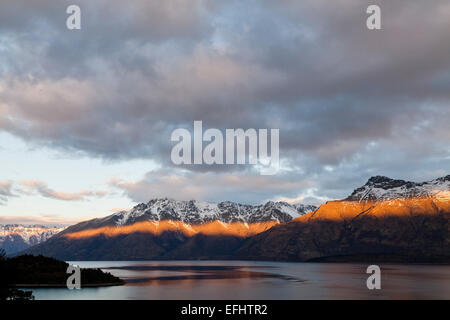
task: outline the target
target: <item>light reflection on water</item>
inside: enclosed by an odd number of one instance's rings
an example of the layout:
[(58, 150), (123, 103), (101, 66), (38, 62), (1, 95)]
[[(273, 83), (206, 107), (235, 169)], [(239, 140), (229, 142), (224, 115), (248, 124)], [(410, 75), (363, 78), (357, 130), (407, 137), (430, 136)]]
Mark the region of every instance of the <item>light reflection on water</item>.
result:
[(83, 288), (79, 290), (70, 290), (63, 288), (47, 288), (31, 289), (36, 299), (198, 299), (450, 299), (450, 266), (381, 264), (381, 290), (368, 290), (366, 286), (367, 275), (365, 272), (368, 264), (318, 263), (288, 263), (266, 262), (229, 261), (90, 261), (82, 262), (70, 262), (88, 268), (100, 268), (127, 281), (125, 286), (94, 288)]

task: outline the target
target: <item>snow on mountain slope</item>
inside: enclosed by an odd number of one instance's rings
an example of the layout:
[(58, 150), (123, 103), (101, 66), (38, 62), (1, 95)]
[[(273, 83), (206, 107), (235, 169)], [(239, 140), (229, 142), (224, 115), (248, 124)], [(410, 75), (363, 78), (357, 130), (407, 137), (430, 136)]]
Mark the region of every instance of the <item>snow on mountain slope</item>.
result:
[(48, 227), (40, 225), (30, 225), (10, 224), (8, 225), (0, 225), (0, 248), (4, 248), (7, 253), (12, 253), (23, 250), (29, 247), (45, 241), (54, 235), (58, 233), (65, 228), (52, 227)]
[(413, 198), (432, 197), (450, 200), (450, 174), (445, 177), (443, 177), (430, 181), (419, 183), (401, 180), (396, 180), (381, 176), (371, 177), (364, 186), (354, 190), (352, 194), (345, 200), (352, 201), (364, 201), (368, 200), (373, 201), (388, 200), (406, 198)]
[(126, 225), (141, 221), (149, 221), (176, 220), (191, 224), (198, 224), (217, 220), (225, 223), (240, 222), (249, 223), (271, 221), (277, 220), (281, 222), (287, 222), (315, 209), (315, 206), (304, 206), (300, 205), (296, 207), (285, 202), (274, 202), (270, 201), (263, 205), (245, 205), (232, 202), (222, 202), (217, 204), (192, 200), (190, 201), (180, 201), (169, 199), (153, 199), (146, 204), (142, 203), (127, 211), (118, 212), (114, 216), (116, 225)]
[(292, 205), (295, 207), (300, 214), (301, 215), (303, 215), (316, 210), (319, 208), (313, 205), (297, 204)]
[(70, 227), (66, 232), (71, 232), (94, 228), (109, 226), (123, 226), (145, 221), (162, 221), (167, 220), (180, 221), (187, 224), (200, 224), (215, 221), (226, 223), (240, 222), (247, 223), (252, 223), (273, 221), (286, 222), (290, 221), (304, 214), (317, 209), (315, 206), (293, 205), (283, 202), (276, 202), (270, 201), (262, 205), (246, 205), (228, 201), (219, 203), (211, 203), (193, 200), (187, 201), (180, 201), (166, 198), (164, 199), (153, 199), (146, 203), (139, 204), (127, 211), (121, 211), (107, 217), (86, 221)]

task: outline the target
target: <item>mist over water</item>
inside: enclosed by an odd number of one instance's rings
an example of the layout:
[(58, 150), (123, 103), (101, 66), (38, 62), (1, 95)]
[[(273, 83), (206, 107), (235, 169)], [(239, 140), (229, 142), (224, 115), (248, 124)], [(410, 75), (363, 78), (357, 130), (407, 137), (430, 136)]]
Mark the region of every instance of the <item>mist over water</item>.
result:
[(63, 288), (32, 288), (33, 294), (37, 300), (46, 299), (55, 300), (76, 299), (137, 299), (142, 300), (173, 299), (376, 299), (450, 299), (450, 266), (438, 265), (407, 265), (381, 264), (381, 290), (369, 290), (365, 284), (369, 274), (365, 274), (368, 264), (321, 263), (294, 263), (231, 261), (138, 261), (78, 261), (69, 263), (77, 264), (82, 267), (99, 268), (121, 278), (127, 282), (124, 286), (93, 288), (83, 288), (79, 290), (70, 290)]

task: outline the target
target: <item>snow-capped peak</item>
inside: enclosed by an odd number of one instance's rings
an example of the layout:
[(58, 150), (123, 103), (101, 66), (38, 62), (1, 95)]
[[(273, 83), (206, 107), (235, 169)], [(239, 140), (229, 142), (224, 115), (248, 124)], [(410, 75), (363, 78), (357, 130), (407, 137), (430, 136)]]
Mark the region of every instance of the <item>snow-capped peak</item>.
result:
[(314, 211), (318, 209), (319, 208), (313, 205), (310, 205), (298, 203), (293, 204), (293, 205), (301, 215)]
[(313, 206), (293, 205), (283, 202), (276, 202), (270, 201), (262, 205), (246, 205), (228, 201), (219, 203), (213, 203), (193, 200), (187, 201), (180, 201), (166, 198), (164, 199), (154, 199), (146, 203), (142, 203), (137, 205), (130, 210), (118, 212), (113, 215), (115, 225), (126, 225), (141, 221), (178, 220), (190, 224), (198, 224), (217, 220), (225, 223), (240, 222), (251, 223), (256, 222), (273, 221), (286, 222), (296, 218), (308, 212), (317, 209)]
[(448, 176), (425, 182), (417, 183), (409, 181), (397, 180), (382, 176), (375, 176), (370, 178), (365, 185), (353, 191), (353, 193), (345, 200), (354, 201), (369, 201), (387, 200), (403, 198), (422, 197), (433, 197), (450, 199), (450, 174)]
[(11, 253), (25, 249), (28, 247), (45, 241), (54, 235), (62, 231), (65, 228), (57, 227), (50, 227), (39, 225), (31, 225), (11, 224), (6, 225), (0, 225), (0, 248), (5, 249), (7, 253)]

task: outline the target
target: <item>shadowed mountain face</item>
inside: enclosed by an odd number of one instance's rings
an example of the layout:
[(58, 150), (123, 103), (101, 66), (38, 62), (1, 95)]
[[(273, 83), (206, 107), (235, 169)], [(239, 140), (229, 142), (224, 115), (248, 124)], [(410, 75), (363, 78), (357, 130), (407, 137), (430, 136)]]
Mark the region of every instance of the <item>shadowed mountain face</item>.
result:
[[(409, 262), (450, 262), (450, 217), (449, 176), (424, 183), (415, 183), (381, 177), (373, 177), (362, 187), (357, 189), (345, 200), (328, 202), (315, 211), (303, 214), (286, 203), (269, 203), (263, 206), (243, 208), (225, 203), (228, 210), (222, 211), (220, 204), (211, 206), (194, 202), (193, 213), (189, 211), (190, 203), (168, 203), (166, 199), (160, 201), (156, 207), (154, 202), (137, 206), (130, 211), (116, 214), (105, 218), (84, 222), (69, 228), (45, 242), (26, 251), (34, 254), (38, 253), (68, 260), (197, 259), (247, 259), (293, 261), (350, 261), (355, 260)], [(228, 208), (236, 209), (229, 214)], [(258, 219), (250, 214), (257, 213)]]
[(72, 239), (62, 236), (55, 237), (42, 244), (28, 250), (26, 252), (34, 254), (41, 254), (64, 260), (140, 260), (199, 259), (213, 259), (217, 260), (230, 258), (235, 251), (239, 248), (244, 238), (229, 236), (209, 236), (201, 234), (190, 237), (186, 236), (179, 232), (165, 232), (159, 235), (138, 232), (136, 233), (126, 234), (110, 237), (102, 235), (78, 239)]
[[(448, 205), (444, 207), (437, 205), (430, 199), (421, 201), (417, 199), (413, 202), (397, 200), (394, 205), (384, 203), (356, 205), (345, 202), (333, 202), (323, 205), (317, 212), (283, 225), (276, 226), (247, 240), (238, 251), (237, 257), (245, 259), (292, 261), (350, 261), (354, 259), (362, 261), (423, 262), (450, 262), (450, 211)], [(423, 207), (417, 208), (418, 203)]]
[(350, 261), (354, 260), (365, 261), (420, 262), (450, 262), (450, 219), (449, 176), (429, 182), (418, 184), (381, 177), (371, 178), (366, 185), (355, 190), (350, 197), (342, 201), (331, 201), (323, 205), (316, 211), (305, 215), (289, 223), (274, 227), (247, 240), (238, 251), (237, 256), (243, 259), (278, 260), (285, 261)]

